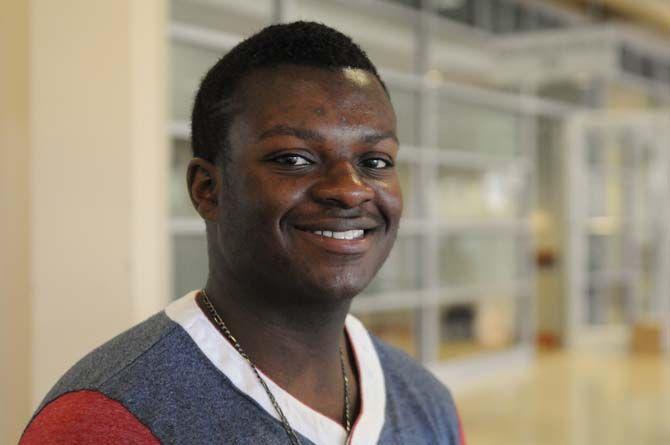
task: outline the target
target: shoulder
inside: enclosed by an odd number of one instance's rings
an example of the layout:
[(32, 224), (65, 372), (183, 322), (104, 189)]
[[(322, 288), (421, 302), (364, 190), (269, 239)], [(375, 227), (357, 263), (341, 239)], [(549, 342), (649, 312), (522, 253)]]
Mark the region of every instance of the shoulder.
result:
[(141, 323), (120, 334), (89, 353), (85, 356), (64, 374), (47, 395), (38, 409), (37, 413), (48, 403), (63, 394), (82, 389), (89, 389), (96, 390), (102, 387), (108, 380), (117, 375), (136, 362), (154, 347), (167, 339), (178, 325), (168, 318), (164, 312), (160, 312)]
[(126, 443), (147, 444), (159, 444), (158, 440), (148, 428), (144, 425), (120, 403), (96, 391), (83, 390), (64, 394), (47, 404), (26, 429), (19, 443), (21, 445), (52, 443), (103, 444)]
[(450, 408), (454, 408), (453, 399), (449, 390), (445, 384), (440, 381), (427, 369), (406, 353), (374, 336), (370, 335), (379, 357), (379, 359), (387, 379), (387, 386), (389, 390), (393, 390), (395, 385), (404, 386), (410, 385), (412, 392), (420, 393), (422, 397), (439, 400), (440, 404)]
[(447, 386), (435, 377), (430, 371), (404, 352), (388, 344), (371, 334), (372, 341), (377, 352), (384, 374), (387, 397), (387, 409), (394, 414), (386, 413), (399, 421), (407, 424), (405, 429), (410, 430), (418, 425), (423, 425), (421, 429), (424, 433), (428, 430), (432, 431), (435, 436), (440, 438), (440, 443), (446, 443), (464, 445), (465, 440), (457, 408), (451, 393)]

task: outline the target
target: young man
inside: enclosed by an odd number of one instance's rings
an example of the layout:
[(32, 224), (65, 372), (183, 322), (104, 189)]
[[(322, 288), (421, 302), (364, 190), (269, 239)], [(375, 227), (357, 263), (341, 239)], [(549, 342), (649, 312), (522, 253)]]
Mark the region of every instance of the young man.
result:
[(395, 241), (403, 200), (394, 166), (398, 151), (395, 116), (385, 85), (364, 52), (343, 34), (317, 23), (299, 22), (268, 27), (235, 47), (208, 72), (198, 91), (192, 117), (193, 159), (186, 174), (192, 203), (206, 223), (210, 275), (204, 289), (187, 294), (156, 315), (100, 347), (74, 366), (48, 394), (23, 435), (22, 443), (325, 444), (434, 444), (455, 445), (464, 443), (455, 406), (447, 389), (409, 357), (371, 336), (348, 311), (352, 298), (364, 289), (384, 262)]

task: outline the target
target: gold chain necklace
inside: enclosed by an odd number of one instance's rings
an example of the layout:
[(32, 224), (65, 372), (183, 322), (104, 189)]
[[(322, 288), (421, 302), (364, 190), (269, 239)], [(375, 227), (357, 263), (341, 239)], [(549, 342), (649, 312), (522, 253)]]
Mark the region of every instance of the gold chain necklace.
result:
[[(231, 342), (237, 351), (250, 366), (270, 400), (277, 413), (288, 436), (292, 445), (301, 445), (296, 433), (290, 425), (272, 393), (256, 367), (231, 332), (208, 298), (206, 291), (202, 288), (201, 293), (203, 302), (209, 311), (212, 318), (220, 332)], [(349, 436), (351, 429), (349, 393), (349, 384), (348, 377), (346, 373), (342, 348), (339, 348), (341, 369), (343, 374), (345, 407), (345, 427), (347, 434), (347, 439), (344, 443), (348, 443)]]

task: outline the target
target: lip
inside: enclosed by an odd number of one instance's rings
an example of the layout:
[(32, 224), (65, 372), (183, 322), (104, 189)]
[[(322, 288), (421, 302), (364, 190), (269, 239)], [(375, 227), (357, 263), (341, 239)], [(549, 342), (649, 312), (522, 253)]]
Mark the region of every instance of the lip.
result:
[(364, 253), (369, 250), (372, 245), (372, 237), (375, 231), (374, 229), (366, 230), (363, 238), (350, 240), (342, 239), (338, 239), (322, 236), (301, 228), (295, 227), (296, 233), (303, 239), (318, 246), (331, 253), (343, 255), (355, 255)]
[(338, 219), (329, 219), (318, 221), (312, 221), (308, 223), (302, 223), (295, 226), (298, 230), (307, 231), (326, 230), (335, 232), (339, 232), (362, 229), (366, 231), (372, 231), (380, 226), (381, 223), (371, 218), (340, 218)]

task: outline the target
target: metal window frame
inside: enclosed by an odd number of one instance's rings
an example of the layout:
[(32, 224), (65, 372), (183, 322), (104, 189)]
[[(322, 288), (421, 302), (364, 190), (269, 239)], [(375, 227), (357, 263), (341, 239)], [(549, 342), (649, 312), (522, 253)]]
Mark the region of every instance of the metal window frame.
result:
[[(490, 356), (475, 356), (470, 359), (458, 361), (457, 367), (480, 367), (489, 362), (502, 363), (509, 359), (528, 361), (533, 352), (534, 318), (534, 269), (531, 262), (532, 242), (528, 215), (533, 198), (529, 192), (517, 218), (493, 220), (487, 219), (453, 222), (430, 216), (425, 202), (417, 218), (403, 220), (400, 234), (420, 234), (426, 236), (421, 255), (425, 267), (421, 289), (417, 291), (388, 292), (359, 299), (354, 304), (354, 309), (365, 313), (414, 308), (419, 313), (418, 330), (420, 358), (424, 363), (432, 364), (440, 373), (449, 369), (438, 363), (439, 330), (438, 309), (444, 304), (469, 302), (475, 303), (492, 290), (503, 291), (525, 308), (520, 329), (522, 341), (508, 351)], [(504, 93), (448, 82), (438, 82), (423, 75), (429, 67), (431, 36), (431, 30), (443, 21), (427, 11), (419, 11), (415, 13), (416, 69), (412, 74), (380, 70), (388, 85), (415, 91), (420, 99), (415, 125), (418, 130), (417, 146), (403, 146), (399, 159), (415, 164), (421, 171), (416, 176), (416, 191), (435, 186), (438, 168), (445, 166), (479, 169), (514, 164), (527, 173), (530, 191), (534, 185), (535, 121), (540, 115), (560, 119), (574, 111), (572, 107), (526, 95)], [(440, 286), (437, 265), (439, 253), (436, 249), (440, 237), (446, 235), (455, 236), (472, 232), (487, 233), (520, 233), (527, 238), (523, 250), (527, 253), (515, 259), (528, 272), (526, 278), (506, 283), (497, 283), (493, 286), (476, 285), (468, 286)], [(437, 147), (435, 110), (438, 101), (444, 99), (464, 101), (474, 105), (490, 107), (516, 113), (520, 116), (524, 143), (523, 153), (516, 158), (499, 157), (459, 150), (447, 150)], [(172, 22), (167, 33), (170, 40), (216, 51), (226, 51), (242, 40), (241, 36), (215, 31), (186, 23)], [(173, 236), (203, 234), (205, 225), (200, 220), (188, 218), (171, 218), (170, 229)], [(291, 20), (292, 0), (275, 0), (272, 16), (277, 21)], [(186, 139), (190, 136), (186, 121), (172, 121), (169, 126), (170, 136), (175, 139)], [(381, 2), (374, 1), (356, 2), (351, 0), (336, 0), (343, 4), (360, 6), (366, 10), (377, 13)], [(417, 201), (421, 202), (422, 196), (416, 196)]]
[[(641, 252), (635, 242), (628, 238), (623, 266), (618, 270), (590, 271), (588, 263), (589, 253), (588, 237), (591, 233), (589, 211), (587, 162), (585, 154), (586, 146), (586, 135), (588, 131), (621, 131), (625, 129), (638, 132), (642, 139), (646, 137), (661, 141), (654, 149), (656, 156), (654, 166), (658, 169), (654, 175), (659, 182), (653, 186), (654, 201), (665, 203), (670, 199), (670, 109), (653, 112), (623, 112), (595, 111), (576, 113), (567, 122), (568, 142), (567, 146), (566, 171), (569, 175), (566, 185), (566, 207), (568, 211), (567, 262), (567, 342), (570, 347), (577, 348), (587, 345), (615, 342), (614, 347), (621, 347), (629, 334), (630, 324), (616, 325), (609, 324), (595, 325), (588, 323), (586, 301), (590, 288), (600, 288), (619, 283), (627, 287), (631, 322), (655, 320), (663, 326), (666, 351), (670, 346), (670, 282), (664, 273), (670, 266), (670, 237), (667, 229), (670, 225), (670, 212), (666, 206), (655, 207), (650, 227), (659, 243), (656, 254), (657, 274), (653, 279), (650, 298), (652, 307), (650, 312), (643, 312), (638, 307)], [(635, 209), (626, 210), (628, 222), (622, 231), (624, 237), (631, 237), (636, 230)], [(638, 145), (636, 141), (623, 150), (638, 151)], [(623, 182), (624, 194), (631, 192), (629, 184)]]

